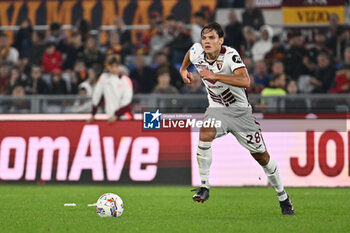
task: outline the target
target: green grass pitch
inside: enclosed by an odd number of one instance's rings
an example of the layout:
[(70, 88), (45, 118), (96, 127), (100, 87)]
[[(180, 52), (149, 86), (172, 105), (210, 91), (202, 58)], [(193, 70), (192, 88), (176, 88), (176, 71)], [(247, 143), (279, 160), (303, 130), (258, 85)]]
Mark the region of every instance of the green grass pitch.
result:
[[(177, 186), (104, 186), (34, 185), (8, 185), (0, 184), (0, 232), (51, 232), (115, 232), (119, 233), (134, 232), (179, 232), (183, 233), (192, 232), (258, 232), (269, 233), (276, 232), (297, 233), (322, 232), (350, 232), (350, 188), (287, 188), (296, 211), (296, 216), (282, 216), (274, 190), (266, 187), (212, 188), (208, 203), (193, 203), (192, 198), (191, 187)], [(87, 207), (87, 204), (94, 203), (100, 195), (107, 192), (116, 193), (122, 197), (125, 207), (123, 215), (119, 218), (101, 218), (96, 214), (95, 207)], [(63, 207), (64, 203), (72, 203), (76, 203), (78, 207)]]

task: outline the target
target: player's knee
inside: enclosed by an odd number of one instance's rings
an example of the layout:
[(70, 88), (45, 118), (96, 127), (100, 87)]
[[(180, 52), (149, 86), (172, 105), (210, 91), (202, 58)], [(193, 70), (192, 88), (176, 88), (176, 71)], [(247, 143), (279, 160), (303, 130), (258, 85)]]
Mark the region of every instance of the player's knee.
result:
[(268, 153), (267, 152), (266, 150), (265, 152), (261, 153), (256, 153), (252, 154), (252, 155), (257, 162), (262, 166), (264, 166), (268, 164), (270, 157)]
[(216, 133), (216, 131), (208, 130), (210, 131), (202, 131), (201, 129), (200, 135), (200, 139), (201, 141), (210, 142), (214, 140)]

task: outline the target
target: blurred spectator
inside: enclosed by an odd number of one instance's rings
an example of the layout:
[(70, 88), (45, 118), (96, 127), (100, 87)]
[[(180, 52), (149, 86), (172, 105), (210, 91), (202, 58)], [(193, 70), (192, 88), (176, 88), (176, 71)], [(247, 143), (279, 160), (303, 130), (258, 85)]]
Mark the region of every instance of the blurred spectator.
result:
[(87, 80), (87, 72), (86, 67), (84, 61), (80, 60), (77, 60), (74, 65), (73, 75), (71, 76), (70, 89), (70, 93), (73, 94), (78, 94), (78, 87), (80, 83), (86, 80)]
[(6, 62), (2, 61), (2, 63), (0, 60), (0, 95), (3, 95), (8, 93), (7, 88), (8, 88), (9, 76), (9, 68)]
[(343, 51), (344, 51), (347, 45), (349, 45), (350, 41), (349, 35), (347, 31), (345, 26), (341, 25), (339, 25), (336, 29), (335, 33), (336, 34), (329, 38), (329, 39), (326, 43), (328, 48), (332, 51), (332, 53), (335, 58), (337, 62), (344, 60), (344, 55)]
[(44, 53), (45, 49), (45, 33), (41, 31), (34, 31), (32, 34), (32, 45), (30, 49), (29, 50), (28, 60), (30, 65), (41, 65), (42, 63), (42, 57)]
[[(25, 113), (29, 112), (29, 106), (28, 101), (27, 101), (23, 99), (14, 99), (9, 110), (10, 113)], [(11, 91), (11, 95), (14, 97), (24, 97), (25, 95), (25, 91), (23, 87), (21, 86), (14, 86), (12, 90)]]
[(317, 58), (318, 62), (318, 67), (315, 73), (315, 77), (312, 77), (309, 82), (314, 86), (314, 88), (313, 92), (316, 93), (327, 93), (331, 87), (334, 81), (335, 75), (335, 71), (333, 67), (332, 67), (330, 63), (330, 59), (327, 54), (321, 53), (320, 53)]
[(337, 71), (335, 78), (335, 87), (330, 90), (331, 93), (350, 93), (350, 65), (345, 65), (341, 70)]
[(88, 68), (87, 73), (88, 77), (87, 81), (84, 82), (86, 82), (90, 85), (92, 90), (94, 90), (95, 86), (97, 82), (98, 72), (95, 68)]
[(252, 48), (253, 61), (256, 62), (260, 60), (264, 59), (265, 55), (272, 49), (272, 43), (273, 31), (272, 27), (268, 26), (269, 25), (265, 25), (260, 28), (261, 36), (261, 38), (257, 41), (254, 44)]
[(131, 34), (129, 30), (126, 30), (124, 22), (122, 18), (123, 17), (118, 16), (114, 19), (114, 23), (116, 28), (115, 32), (119, 34), (120, 40), (120, 44), (121, 42), (122, 47), (129, 47), (132, 45), (131, 42)]
[(134, 89), (135, 93), (150, 93), (153, 89), (157, 83), (156, 79), (156, 75), (153, 70), (146, 66), (145, 63), (144, 55), (140, 54), (137, 54), (135, 58), (135, 69), (131, 71), (130, 76), (133, 82)]
[(192, 73), (193, 79), (192, 83), (185, 85), (181, 88), (180, 92), (186, 94), (206, 94), (206, 90), (204, 86), (198, 73), (196, 72), (194, 72)]
[(257, 39), (256, 36), (255, 32), (253, 28), (249, 26), (247, 26), (243, 28), (244, 44), (244, 50), (243, 52), (244, 56), (252, 58), (252, 48)]
[(160, 20), (156, 22), (156, 34), (151, 38), (150, 43), (150, 53), (151, 57), (154, 57), (156, 53), (161, 52), (164, 47), (169, 43), (172, 41), (173, 37), (164, 30), (164, 26), (162, 21)]
[(339, 25), (339, 16), (335, 13), (331, 13), (331, 15), (330, 13), (328, 17), (329, 23), (329, 29), (326, 31), (328, 32), (327, 35), (327, 39), (331, 38), (332, 37), (336, 34), (336, 30)]
[(95, 64), (99, 64), (102, 66), (104, 62), (104, 58), (102, 54), (99, 49), (99, 45), (94, 37), (89, 37), (86, 42), (85, 45), (84, 53), (83, 58), (85, 63), (87, 67), (92, 67), (94, 63)]
[(170, 35), (173, 36), (177, 36), (175, 35), (178, 30), (178, 22), (176, 20), (175, 16), (172, 14), (171, 14), (167, 16), (165, 21), (164, 28), (165, 32)]
[[(92, 89), (89, 83), (88, 82), (84, 82), (79, 85), (79, 93), (78, 93), (80, 98), (74, 102), (73, 107), (72, 105), (71, 111), (74, 113), (87, 113), (91, 110), (92, 104), (91, 98), (92, 94)], [(81, 97), (91, 97), (89, 98), (85, 99)]]
[(303, 74), (310, 74), (309, 60), (307, 55), (308, 55), (304, 45), (304, 39), (301, 34), (300, 32), (297, 32), (292, 35), (292, 38), (288, 41), (290, 41), (290, 47), (287, 52), (286, 61), (286, 73), (290, 75), (294, 80), (298, 80), (299, 76)]
[(345, 66), (349, 66), (350, 64), (350, 47), (347, 47), (344, 52), (344, 61), (342, 65), (343, 67)]
[(62, 64), (63, 60), (62, 55), (60, 51), (56, 50), (55, 44), (51, 42), (48, 42), (45, 47), (45, 51), (42, 57), (42, 62), (43, 72), (46, 73), (50, 73), (56, 70), (59, 71), (63, 70), (62, 69)]
[(261, 26), (265, 24), (263, 15), (261, 10), (260, 9), (255, 7), (255, 3), (254, 0), (245, 0), (245, 9), (242, 15), (243, 26), (250, 26), (254, 28), (255, 30), (259, 30)]
[(84, 59), (84, 45), (83, 43), (81, 34), (78, 32), (73, 32), (71, 38), (72, 42), (67, 49), (67, 56), (64, 63), (63, 68), (65, 70), (73, 70), (75, 63), (77, 60), (81, 60)]
[(150, 47), (150, 42), (151, 38), (155, 35), (157, 31), (156, 28), (156, 22), (162, 20), (161, 17), (160, 13), (156, 11), (152, 11), (149, 16), (150, 24), (150, 28), (147, 33), (144, 34), (140, 40), (140, 44), (137, 46), (140, 51), (136, 51), (139, 52), (141, 52), (145, 54), (148, 53), (149, 53)]
[(285, 47), (281, 44), (280, 39), (278, 35), (274, 35), (272, 39), (272, 48), (265, 56), (265, 60), (267, 63), (270, 70), (272, 64), (275, 60), (279, 60), (284, 62), (286, 57), (286, 51)]
[(7, 89), (8, 94), (11, 94), (13, 90), (16, 86), (24, 86), (23, 84), (26, 79), (25, 75), (23, 73), (22, 75), (18, 66), (13, 66), (10, 71), (10, 75), (8, 84)]
[(178, 91), (175, 87), (170, 84), (170, 76), (169, 72), (165, 69), (161, 69), (157, 74), (157, 78), (158, 82), (156, 86), (153, 90), (152, 93), (159, 94), (177, 94), (178, 92)]
[(206, 19), (204, 13), (201, 11), (196, 11), (194, 15), (194, 23), (192, 26), (192, 30), (191, 35), (193, 43), (200, 43), (201, 41), (201, 31), (204, 26), (206, 23)]
[(326, 38), (325, 34), (321, 31), (320, 30), (315, 33), (315, 42), (312, 47), (308, 50), (308, 55), (311, 63), (315, 64), (316, 66), (317, 62), (317, 56), (321, 53), (325, 53), (329, 55), (330, 55), (330, 51), (325, 44), (326, 40)]
[(254, 64), (251, 58), (246, 56), (244, 56), (243, 58), (242, 56), (243, 63), (244, 63), (249, 74), (254, 73)]
[(169, 72), (171, 79), (171, 85), (175, 86), (177, 89), (181, 89), (184, 83), (183, 82), (180, 74), (178, 70), (178, 69), (175, 68), (173, 64), (170, 63), (164, 53), (157, 53), (155, 57), (156, 73), (165, 68)]
[(246, 88), (247, 95), (248, 94), (260, 94), (263, 89), (264, 89), (264, 85), (260, 84), (256, 84), (255, 81), (254, 75), (253, 74), (249, 74), (250, 80), (250, 84), (249, 88)]
[(290, 80), (287, 85), (287, 89), (288, 97), (290, 97), (285, 100), (285, 108), (287, 113), (303, 113), (307, 112), (307, 105), (304, 99), (296, 98), (292, 98), (295, 97), (298, 93), (298, 88), (297, 84), (294, 80)]
[(78, 33), (80, 33), (82, 42), (84, 43), (89, 36), (89, 32), (90, 28), (89, 22), (85, 19), (81, 19), (77, 20), (77, 21), (75, 25), (75, 28)]
[(243, 47), (244, 41), (243, 33), (242, 28), (242, 23), (238, 21), (236, 13), (233, 10), (229, 12), (228, 17), (229, 23), (225, 28), (225, 36), (226, 34), (225, 40), (225, 44), (235, 49), (239, 52), (241, 52), (241, 48)]
[(116, 55), (123, 65), (126, 55), (130, 53), (129, 49), (127, 48), (123, 48), (121, 44), (120, 43), (120, 39), (119, 34), (115, 32), (111, 32), (109, 35), (109, 39), (108, 43), (107, 52), (106, 51), (107, 56), (112, 55)]
[(48, 86), (46, 82), (43, 80), (40, 66), (34, 65), (33, 65), (31, 69), (30, 77), (28, 83), (26, 87), (26, 93), (29, 94), (49, 94), (50, 91)]
[(263, 97), (272, 96), (284, 96), (287, 94), (285, 90), (286, 83), (286, 79), (284, 75), (279, 75), (277, 74), (273, 76), (272, 77), (269, 83), (269, 86), (264, 88), (261, 93), (262, 98), (261, 101), (262, 104), (266, 104), (271, 108), (276, 108), (280, 107), (280, 105), (279, 100), (266, 98)]
[(62, 79), (61, 74), (60, 72), (56, 71), (57, 72), (53, 72), (51, 78), (52, 76), (52, 86), (50, 94), (59, 95), (63, 94), (67, 94), (68, 93), (67, 88), (66, 82)]
[(17, 63), (19, 56), (19, 52), (14, 48), (10, 46), (8, 37), (7, 35), (0, 32), (0, 61), (7, 61), (15, 64), (16, 63)]
[(67, 45), (67, 37), (64, 31), (62, 29), (61, 31), (61, 26), (59, 23), (55, 22), (50, 25), (50, 34), (47, 36), (46, 41), (54, 43), (57, 50), (58, 50), (61, 52), (65, 52)]
[(29, 53), (31, 47), (32, 41), (31, 36), (32, 38), (32, 28), (31, 23), (29, 19), (25, 19), (21, 22), (20, 27), (20, 29), (16, 32), (13, 45), (19, 52), (19, 56), (22, 57), (26, 57), (30, 54)]
[(282, 61), (278, 60), (277, 60), (273, 62), (272, 67), (272, 75), (278, 74), (279, 75), (284, 75), (288, 78), (286, 74), (284, 69), (284, 65)]
[(172, 64), (177, 64), (177, 63), (181, 64), (187, 52), (192, 45), (192, 40), (190, 35), (189, 35), (185, 32), (184, 23), (180, 21), (177, 21), (175, 27), (176, 25), (176, 30), (173, 35), (174, 37), (172, 41), (171, 41), (169, 45), (170, 49), (171, 61)]
[(257, 62), (255, 68), (255, 72), (254, 77), (256, 85), (262, 85), (265, 87), (267, 87), (269, 83), (270, 79), (270, 75), (268, 74), (267, 67), (264, 61), (262, 60)]
[(26, 82), (29, 80), (28, 77), (30, 73), (31, 69), (31, 66), (27, 63), (29, 62), (28, 58), (20, 58), (18, 62), (17, 63), (18, 68), (20, 69), (20, 73), (22, 74), (22, 82), (25, 87)]

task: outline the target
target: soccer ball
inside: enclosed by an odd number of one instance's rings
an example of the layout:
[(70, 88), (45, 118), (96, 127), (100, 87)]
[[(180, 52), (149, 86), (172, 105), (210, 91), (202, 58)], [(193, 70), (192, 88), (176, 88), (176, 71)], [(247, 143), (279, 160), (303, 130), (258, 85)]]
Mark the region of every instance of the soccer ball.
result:
[(111, 193), (106, 193), (101, 196), (97, 201), (97, 203), (96, 207), (97, 213), (100, 217), (120, 217), (122, 214), (124, 210), (124, 206), (123, 201), (118, 195)]

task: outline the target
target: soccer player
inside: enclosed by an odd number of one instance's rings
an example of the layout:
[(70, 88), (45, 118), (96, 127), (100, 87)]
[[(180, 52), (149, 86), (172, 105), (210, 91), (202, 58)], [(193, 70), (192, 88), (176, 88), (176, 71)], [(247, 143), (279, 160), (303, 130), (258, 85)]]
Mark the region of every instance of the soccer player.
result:
[(211, 145), (213, 140), (226, 134), (231, 133), (235, 136), (239, 143), (249, 151), (254, 158), (262, 167), (269, 181), (276, 190), (282, 212), (285, 215), (294, 215), (294, 209), (289, 197), (282, 184), (277, 164), (267, 151), (263, 140), (259, 126), (252, 114), (252, 108), (248, 101), (245, 91), (250, 85), (250, 81), (248, 73), (237, 51), (232, 48), (223, 45), (223, 31), (221, 27), (218, 23), (213, 22), (204, 26), (201, 32), (201, 44), (195, 43), (186, 54), (180, 69), (180, 73), (185, 83), (190, 83), (194, 80), (192, 74), (187, 71), (187, 67), (192, 63), (197, 68), (208, 93), (209, 107), (204, 115), (204, 120), (211, 119), (221, 120), (222, 124), (219, 128), (201, 128), (197, 152), (197, 158), (201, 182), (201, 186), (195, 191), (199, 191), (193, 197), (194, 201), (203, 202), (209, 198), (209, 172), (212, 159)]
[(112, 55), (107, 58), (106, 65), (108, 72), (102, 73), (99, 79), (93, 92), (92, 101), (93, 106), (92, 109), (92, 113), (90, 119), (86, 122), (90, 123), (95, 119), (94, 116), (97, 112), (98, 106), (101, 101), (102, 97), (104, 98), (106, 112), (109, 118), (108, 121), (111, 125), (118, 117), (123, 116), (128, 119), (132, 119), (131, 106), (133, 91), (132, 83), (129, 77), (120, 74), (120, 66), (117, 56)]

